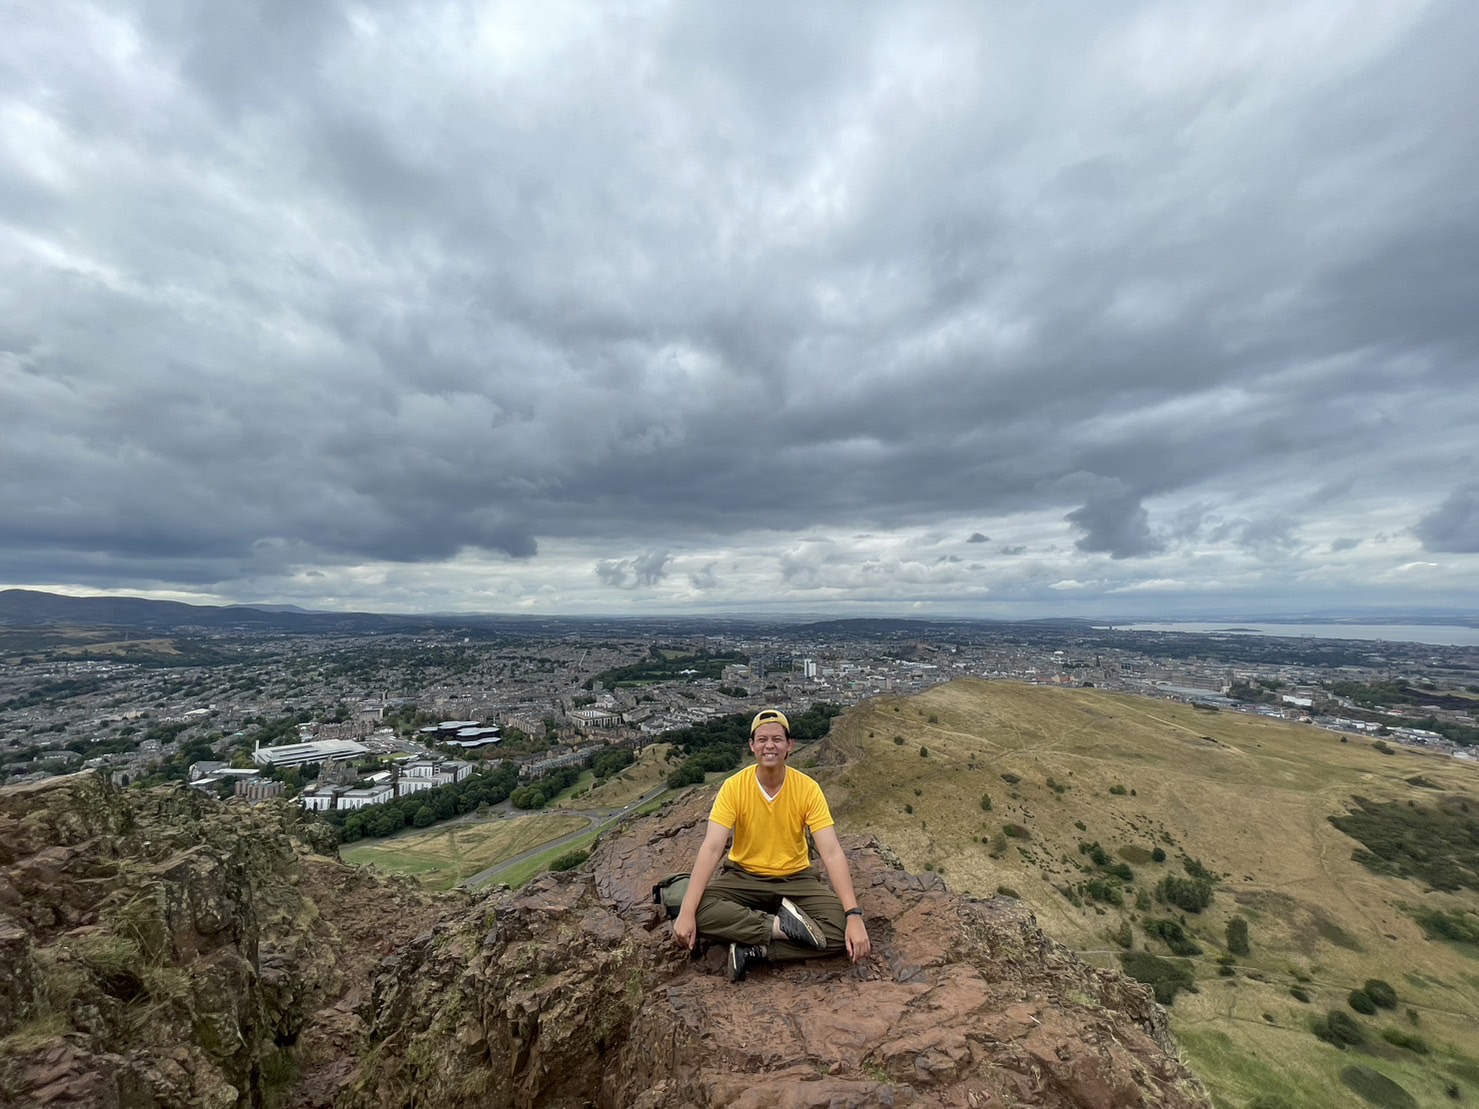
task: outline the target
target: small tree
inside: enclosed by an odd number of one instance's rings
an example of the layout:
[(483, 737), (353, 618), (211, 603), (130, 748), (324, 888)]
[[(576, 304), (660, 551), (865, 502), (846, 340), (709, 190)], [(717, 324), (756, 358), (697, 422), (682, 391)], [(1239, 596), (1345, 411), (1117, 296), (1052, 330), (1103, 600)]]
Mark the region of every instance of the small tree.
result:
[(1239, 916), (1234, 916), (1226, 925), (1226, 943), (1227, 949), (1231, 954), (1245, 956), (1250, 954), (1249, 936), (1247, 921)]
[(1396, 1009), (1398, 1001), (1397, 994), (1392, 986), (1384, 980), (1370, 979), (1364, 983), (1362, 990), (1370, 999), (1375, 1006), (1386, 1009)]

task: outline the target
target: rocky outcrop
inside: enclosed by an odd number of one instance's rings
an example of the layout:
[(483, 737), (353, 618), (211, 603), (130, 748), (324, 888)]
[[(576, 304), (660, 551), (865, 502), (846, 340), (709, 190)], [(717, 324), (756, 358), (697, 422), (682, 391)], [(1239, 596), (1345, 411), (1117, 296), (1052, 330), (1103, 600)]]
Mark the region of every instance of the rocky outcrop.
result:
[(709, 798), (702, 794), (609, 834), (580, 872), (540, 878), (520, 892), (439, 896), (347, 866), (327, 854), (321, 827), (288, 805), (222, 806), (185, 788), (121, 792), (89, 774), (0, 791), (0, 1105), (134, 1109), (209, 1106), (461, 1107), (958, 1105), (963, 1106), (1208, 1106), (1204, 1093), (1177, 1059), (1162, 1013), (1142, 985), (1084, 964), (1042, 934), (1025, 905), (1009, 900), (973, 901), (950, 893), (936, 875), (908, 875), (878, 842), (844, 837), (876, 950), (860, 967), (839, 958), (755, 969), (742, 984), (727, 983), (719, 949), (693, 959), (672, 944), (669, 924), (649, 899), (654, 879), (687, 868), (702, 834)]
[[(378, 957), (443, 910), (406, 884), (378, 882), (313, 851), (333, 848), (331, 831), (292, 806), (226, 807), (187, 788), (121, 792), (99, 776), (80, 774), (0, 791), (0, 1104), (32, 1107), (231, 1107), (279, 1102), (322, 1057), (334, 1006), (362, 1000), (357, 990)], [(382, 951), (357, 949), (332, 917), (334, 882), (368, 888), (360, 906), (366, 930), (379, 931)], [(346, 1071), (353, 1034), (328, 1047)]]
[(841, 958), (763, 968), (730, 985), (717, 947), (695, 961), (673, 946), (667, 921), (649, 900), (655, 878), (687, 868), (702, 834), (709, 798), (701, 796), (610, 836), (580, 874), (543, 877), (521, 892), (492, 894), (461, 920), (444, 922), (383, 964), (369, 1008), (365, 1065), (341, 1104), (362, 1109), (396, 1106), (615, 1106), (796, 1107), (902, 1105), (1129, 1107), (1209, 1105), (1203, 1090), (1177, 1059), (1163, 1014), (1143, 985), (1083, 963), (1045, 937), (1024, 905), (1008, 899), (976, 902), (951, 894), (936, 875), (910, 876), (875, 841), (844, 838), (876, 948), (866, 965), (853, 966)]

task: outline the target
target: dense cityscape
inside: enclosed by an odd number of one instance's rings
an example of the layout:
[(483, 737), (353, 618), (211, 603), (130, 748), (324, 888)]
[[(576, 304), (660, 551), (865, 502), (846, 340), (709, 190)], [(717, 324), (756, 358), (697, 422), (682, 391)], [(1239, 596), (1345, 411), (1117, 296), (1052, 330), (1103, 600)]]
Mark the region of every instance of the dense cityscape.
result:
[(524, 780), (590, 760), (605, 747), (636, 748), (662, 735), (769, 704), (799, 713), (816, 704), (844, 707), (873, 696), (910, 693), (960, 677), (1099, 688), (1193, 702), (1210, 709), (1259, 713), (1471, 757), (1478, 734), (1479, 649), (1406, 643), (1216, 634), (1133, 632), (1083, 625), (846, 621), (801, 625), (652, 626), (652, 622), (572, 621), (568, 627), (519, 636), (457, 629), (363, 635), (200, 630), (163, 639), (95, 633), (86, 641), (31, 636), (29, 650), (11, 643), (0, 679), (0, 774), (10, 784), (99, 768), (124, 785), (182, 779), (221, 796), (255, 800), (287, 794), (316, 809), (352, 809), (464, 779), (479, 762), (514, 763)]

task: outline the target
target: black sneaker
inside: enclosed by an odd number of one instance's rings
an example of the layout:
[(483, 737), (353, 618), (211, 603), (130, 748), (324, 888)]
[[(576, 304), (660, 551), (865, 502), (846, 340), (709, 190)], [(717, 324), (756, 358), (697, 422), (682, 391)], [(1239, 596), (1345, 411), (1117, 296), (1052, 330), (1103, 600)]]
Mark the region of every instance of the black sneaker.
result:
[(777, 918), (784, 935), (793, 942), (819, 950), (824, 949), (826, 945), (825, 936), (817, 923), (788, 898), (782, 898)]
[(766, 948), (730, 943), (727, 966), (727, 978), (732, 982), (738, 982), (744, 978), (748, 964), (752, 961), (764, 958)]

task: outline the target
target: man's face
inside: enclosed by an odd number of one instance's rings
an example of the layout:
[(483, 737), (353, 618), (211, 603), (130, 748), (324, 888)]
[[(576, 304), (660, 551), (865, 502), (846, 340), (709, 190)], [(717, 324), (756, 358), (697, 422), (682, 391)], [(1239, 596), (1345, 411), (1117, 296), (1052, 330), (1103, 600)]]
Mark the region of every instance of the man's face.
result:
[(752, 752), (760, 765), (773, 767), (784, 763), (795, 744), (786, 735), (785, 727), (778, 723), (767, 723), (761, 725), (752, 736), (750, 744)]

